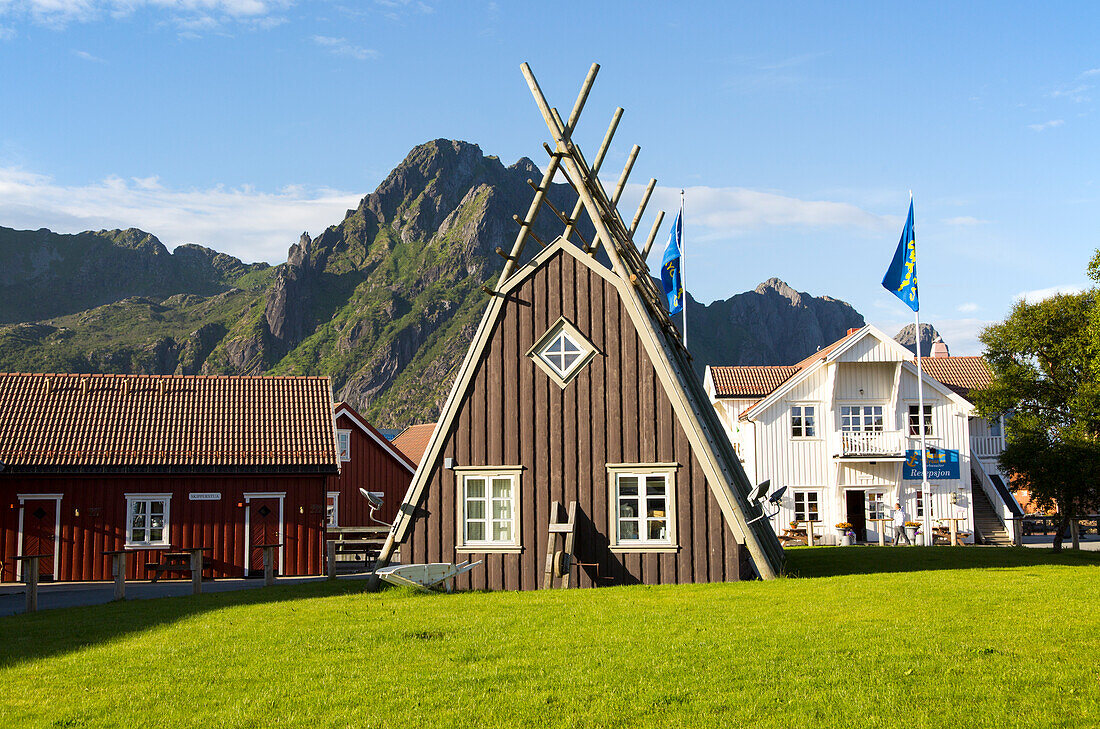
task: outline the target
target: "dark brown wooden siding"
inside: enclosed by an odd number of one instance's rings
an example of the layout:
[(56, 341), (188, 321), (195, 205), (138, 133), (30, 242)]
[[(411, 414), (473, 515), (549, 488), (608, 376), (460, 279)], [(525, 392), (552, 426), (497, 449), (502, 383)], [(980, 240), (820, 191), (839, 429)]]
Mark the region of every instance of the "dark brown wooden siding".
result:
[[(19, 521), (19, 494), (46, 493), (60, 494), (59, 580), (70, 581), (111, 579), (111, 561), (102, 551), (123, 549), (126, 533), (126, 493), (171, 493), (169, 528), (172, 547), (208, 546), (214, 549), (205, 555), (211, 562), (214, 577), (242, 577), (246, 558), (244, 538), (245, 519), (244, 494), (258, 492), (284, 492), (284, 575), (320, 574), (322, 570), (326, 475), (233, 475), (0, 475), (0, 544), (4, 558), (3, 581), (14, 581)], [(159, 561), (162, 549), (137, 550), (128, 559), (128, 578), (147, 579), (145, 563)], [(221, 492), (222, 498), (216, 501), (190, 501), (189, 492)]]
[[(478, 366), (420, 503), (428, 515), (417, 521), (402, 551), (403, 561), (430, 562), (482, 559), (484, 564), (461, 578), (460, 587), (477, 589), (535, 589), (542, 586), (550, 503), (578, 501), (577, 561), (599, 566), (579, 569), (579, 586), (706, 582), (738, 579), (742, 571), (739, 550), (653, 367), (614, 286), (571, 256), (558, 252), (510, 295), (482, 361)], [(678, 539), (681, 549), (676, 554), (613, 554), (608, 548), (609, 511), (606, 463), (676, 462)], [(441, 466), (447, 456), (461, 466), (523, 465), (520, 495), (522, 554), (456, 554), (456, 473)], [(561, 315), (570, 321), (601, 351), (564, 390), (523, 354)]]
[(337, 429), (350, 431), (350, 460), (342, 463), (340, 477), (333, 477), (329, 491), (339, 491), (339, 527), (378, 525), (369, 519), (369, 507), (367, 501), (358, 491), (359, 487), (384, 493), (384, 504), (375, 514), (376, 518), (390, 524), (396, 516), (412, 478), (412, 472), (342, 413), (337, 419)]

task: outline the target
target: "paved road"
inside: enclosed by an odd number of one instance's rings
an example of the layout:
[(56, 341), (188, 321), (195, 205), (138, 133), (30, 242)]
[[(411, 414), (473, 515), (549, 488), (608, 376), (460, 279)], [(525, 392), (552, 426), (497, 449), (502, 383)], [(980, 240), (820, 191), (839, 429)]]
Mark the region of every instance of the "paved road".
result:
[[(39, 610), (88, 605), (104, 604), (113, 601), (114, 585), (112, 581), (88, 583), (43, 583), (39, 585), (38, 604)], [(191, 580), (164, 582), (131, 581), (126, 584), (126, 599), (130, 600), (191, 595)], [(0, 587), (0, 617), (24, 612), (25, 602), (25, 586), (18, 583), (2, 583)], [(246, 579), (222, 579), (202, 582), (203, 593), (225, 592), (263, 588), (263, 578)], [(277, 578), (276, 583), (281, 585), (306, 583), (324, 580), (324, 576)], [(346, 575), (339, 579), (365, 579), (367, 575)]]

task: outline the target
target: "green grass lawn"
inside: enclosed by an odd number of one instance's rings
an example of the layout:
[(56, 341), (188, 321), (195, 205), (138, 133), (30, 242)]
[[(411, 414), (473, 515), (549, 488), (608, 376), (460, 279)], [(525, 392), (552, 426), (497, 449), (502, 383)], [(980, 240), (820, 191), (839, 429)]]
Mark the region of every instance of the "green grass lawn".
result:
[(789, 578), (768, 582), (520, 593), (417, 594), (403, 589), (363, 594), (361, 582), (324, 583), (51, 611), (0, 619), (0, 727), (196, 726), (207, 727), (538, 726), (987, 727), (1100, 726), (1100, 554), (982, 548), (806, 548), (788, 550)]

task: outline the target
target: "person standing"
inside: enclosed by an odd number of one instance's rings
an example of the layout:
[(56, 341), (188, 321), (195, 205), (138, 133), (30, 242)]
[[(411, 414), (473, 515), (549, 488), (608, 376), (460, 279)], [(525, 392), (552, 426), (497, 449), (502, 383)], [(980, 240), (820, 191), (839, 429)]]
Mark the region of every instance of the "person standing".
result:
[(907, 520), (907, 514), (901, 506), (900, 502), (896, 502), (893, 512), (894, 537), (892, 545), (897, 546), (899, 543), (899, 539), (904, 539), (908, 547), (913, 545), (905, 531), (905, 523)]

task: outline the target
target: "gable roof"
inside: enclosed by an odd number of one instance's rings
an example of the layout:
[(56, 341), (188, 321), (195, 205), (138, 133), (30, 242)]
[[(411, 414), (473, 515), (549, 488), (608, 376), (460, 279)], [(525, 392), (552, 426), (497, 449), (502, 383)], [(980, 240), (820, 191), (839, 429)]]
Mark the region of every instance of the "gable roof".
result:
[(393, 442), (395, 446), (399, 449), (413, 462), (418, 465), (421, 460), (436, 427), (436, 423), (426, 423), (408, 426), (397, 435)]
[(947, 357), (922, 357), (922, 370), (963, 398), (969, 398), (970, 391), (988, 387), (992, 381), (992, 373), (985, 359), (980, 356), (951, 356)]
[(338, 470), (330, 379), (326, 377), (154, 376), (142, 375), (15, 374), (0, 374), (0, 462), (6, 463), (5, 472), (247, 472), (334, 473)]
[(351, 406), (344, 402), (339, 402), (334, 405), (336, 418), (343, 416), (347, 417), (357, 428), (380, 446), (382, 450), (396, 460), (411, 473), (415, 472), (416, 462), (408, 457), (405, 453), (400, 450)]
[(714, 366), (710, 367), (714, 391), (713, 396), (723, 398), (748, 398), (765, 396), (779, 386), (787, 379), (800, 370), (795, 366)]
[[(738, 419), (747, 420), (773, 404), (809, 376), (811, 372), (828, 361), (836, 361), (859, 341), (870, 335), (890, 347), (899, 349), (900, 360), (906, 369), (916, 374), (915, 355), (873, 325), (868, 324), (857, 330), (850, 330), (845, 336), (792, 366), (794, 372), (783, 379), (759, 400), (743, 410)], [(991, 380), (991, 374), (983, 357), (949, 357), (941, 358), (921, 357), (923, 373), (935, 388), (940, 390), (947, 396), (961, 399), (963, 405), (971, 405), (966, 400), (969, 390), (987, 386)], [(762, 382), (769, 377), (774, 380), (779, 378), (786, 367), (775, 366), (767, 368), (775, 372), (758, 376)], [(711, 367), (717, 397), (732, 397), (717, 394), (718, 371), (740, 369), (735, 367)], [(723, 377), (737, 376), (723, 373)]]

